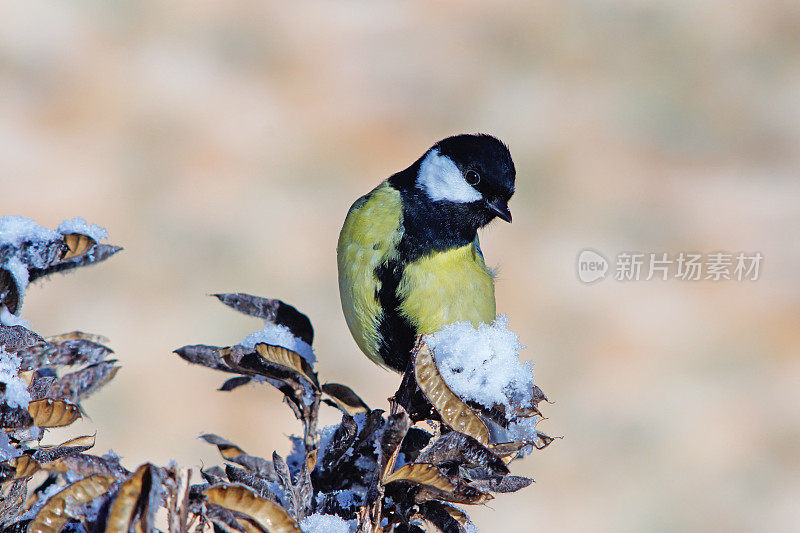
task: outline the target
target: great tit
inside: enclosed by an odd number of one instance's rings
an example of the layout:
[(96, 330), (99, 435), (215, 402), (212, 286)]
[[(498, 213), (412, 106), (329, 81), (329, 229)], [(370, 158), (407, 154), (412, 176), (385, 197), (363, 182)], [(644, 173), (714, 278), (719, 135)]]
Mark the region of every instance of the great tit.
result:
[(337, 251), (340, 298), (347, 324), (358, 346), (375, 363), (402, 373), (408, 368), (416, 335), (432, 333), (452, 322), (491, 323), (496, 313), (493, 273), (486, 267), (476, 231), (497, 217), (508, 222), (513, 220), (507, 204), (515, 188), (515, 168), (508, 147), (496, 138), (486, 134), (464, 135), (447, 137), (435, 144), (409, 167), (391, 176), (366, 195), (355, 201), (348, 213), (339, 236)]

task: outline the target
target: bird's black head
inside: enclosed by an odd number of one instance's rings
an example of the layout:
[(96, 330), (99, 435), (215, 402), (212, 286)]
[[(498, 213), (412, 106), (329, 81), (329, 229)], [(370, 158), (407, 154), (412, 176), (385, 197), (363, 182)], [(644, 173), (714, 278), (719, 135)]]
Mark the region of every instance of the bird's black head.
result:
[(472, 135), (464, 134), (446, 138), (435, 144), (423, 157), (419, 164), (416, 186), (433, 202), (451, 202), (459, 204), (474, 218), (478, 228), (487, 224), (496, 217), (511, 222), (511, 214), (508, 207), (508, 202), (513, 194), (515, 185), (515, 168), (508, 147), (495, 137), (483, 134)]

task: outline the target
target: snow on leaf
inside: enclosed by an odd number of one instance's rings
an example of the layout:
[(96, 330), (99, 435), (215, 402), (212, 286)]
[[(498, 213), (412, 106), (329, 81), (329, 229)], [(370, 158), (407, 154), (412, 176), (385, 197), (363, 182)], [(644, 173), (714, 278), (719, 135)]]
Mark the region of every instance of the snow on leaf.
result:
[(433, 352), (424, 341), (418, 344), (414, 365), (415, 378), (420, 388), (439, 414), (446, 425), (455, 430), (471, 436), (484, 445), (489, 442), (489, 430), (473, 410), (450, 389), (439, 372)]
[(56, 231), (63, 235), (78, 234), (86, 236), (97, 242), (108, 238), (108, 233), (106, 229), (97, 225), (87, 223), (86, 220), (81, 217), (76, 217), (69, 220), (65, 220), (61, 222)]

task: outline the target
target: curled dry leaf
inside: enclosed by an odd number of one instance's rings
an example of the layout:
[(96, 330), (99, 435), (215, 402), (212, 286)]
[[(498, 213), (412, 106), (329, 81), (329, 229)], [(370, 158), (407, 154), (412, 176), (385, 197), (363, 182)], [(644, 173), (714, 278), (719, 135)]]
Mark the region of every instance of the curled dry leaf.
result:
[(14, 479), (21, 479), (31, 477), (42, 468), (38, 461), (29, 455), (24, 454), (8, 462), (9, 464), (15, 468)]
[(316, 427), (316, 415), (319, 404), (319, 387), (316, 375), (306, 361), (293, 351), (280, 347), (261, 343), (256, 345), (255, 350), (251, 351), (237, 345), (220, 349), (219, 353), (224, 361), (233, 371), (244, 374), (258, 376), (282, 392), (297, 418), (304, 422), (304, 443), (309, 449), (314, 447)]
[(263, 477), (254, 474), (244, 469), (230, 465), (226, 465), (224, 473), (231, 482), (244, 484), (255, 490), (260, 497), (265, 498), (277, 503), (280, 501)]
[(411, 464), (405, 465), (396, 471), (390, 474), (383, 479), (383, 484), (387, 485), (393, 482), (402, 481), (410, 482), (432, 486), (443, 491), (451, 491), (457, 486), (434, 465), (422, 463)]
[(98, 243), (89, 236), (77, 233), (70, 234), (64, 235), (63, 239), (67, 249), (62, 259), (65, 260), (70, 260), (85, 254)]
[(439, 465), (459, 465), (476, 468), (485, 468), (491, 475), (498, 476), (508, 475), (509, 471), (502, 459), (472, 437), (456, 431), (451, 431), (437, 439), (419, 454), (418, 462)]
[(34, 424), (40, 427), (45, 428), (66, 426), (71, 424), (81, 416), (78, 406), (64, 401), (47, 398), (30, 402), (28, 407), (28, 411), (33, 419)]
[(114, 482), (114, 477), (95, 474), (72, 483), (56, 494), (50, 497), (28, 526), (28, 533), (59, 533), (69, 520), (79, 518), (74, 515), (76, 505), (86, 504), (106, 492)]
[(42, 467), (48, 470), (56, 472), (73, 472), (82, 476), (90, 476), (96, 474), (104, 475), (118, 479), (123, 479), (130, 475), (130, 472), (119, 464), (118, 460), (111, 460), (107, 458), (89, 454), (78, 453), (61, 457), (51, 462), (42, 464)]
[(115, 361), (104, 361), (89, 366), (75, 372), (67, 374), (57, 379), (51, 386), (49, 391), (51, 397), (62, 399), (73, 403), (77, 403), (98, 390), (114, 378), (120, 367), (115, 365)]
[(239, 376), (228, 379), (224, 382), (222, 386), (217, 390), (221, 391), (228, 392), (233, 390), (239, 387), (249, 384), (252, 380), (252, 378), (245, 376)]
[(401, 411), (389, 416), (381, 437), (379, 462), (381, 479), (393, 471), (396, 463), (396, 459), (399, 453), (401, 444), (410, 426), (410, 419), (406, 412), (401, 409)]
[(255, 347), (256, 352), (268, 362), (277, 365), (283, 366), (292, 370), (307, 380), (318, 390), (319, 386), (316, 375), (311, 367), (305, 359), (295, 352), (280, 346), (276, 346), (263, 343), (258, 343)]
[(500, 478), (494, 478), (474, 481), (469, 484), (479, 490), (503, 493), (515, 492), (532, 484), (534, 480), (530, 478), (519, 476), (508, 475)]
[(435, 501), (428, 501), (419, 504), (419, 516), (434, 526), (435, 528), (443, 533), (465, 533), (467, 525), (471, 523), (465, 513), (456, 507)]
[(272, 323), (286, 327), (297, 337), (311, 345), (313, 341), (313, 328), (309, 318), (292, 306), (276, 299), (269, 299), (242, 293), (229, 293), (225, 294), (213, 294), (224, 304), (242, 313), (259, 318)]
[(53, 343), (70, 340), (85, 340), (100, 344), (106, 344), (110, 342), (108, 338), (102, 335), (83, 332), (81, 331), (74, 331), (65, 333), (48, 337), (47, 337), (46, 341)]
[(331, 471), (336, 464), (346, 451), (351, 448), (355, 441), (356, 436), (358, 432), (358, 425), (349, 414), (343, 412), (342, 421), (334, 431), (330, 441), (326, 448), (325, 453), (322, 459), (321, 468), (325, 471)]
[(208, 443), (217, 446), (218, 449), (223, 458), (227, 459), (231, 459), (246, 453), (245, 451), (233, 443), (215, 434), (202, 434), (199, 438)]
[(440, 500), (465, 504), (480, 504), (492, 498), (489, 494), (485, 493), (458, 480), (454, 481), (439, 470), (436, 466), (422, 463), (414, 463), (402, 467), (395, 472), (386, 477), (383, 481), (384, 486), (388, 486), (394, 483), (405, 483), (416, 487), (415, 501), (418, 503), (429, 500)]
[(518, 441), (516, 442), (490, 443), (488, 447), (493, 453), (501, 457), (504, 461), (508, 462), (507, 459), (514, 457), (531, 444), (523, 441)]
[(436, 502), (460, 524), (465, 527), (472, 522), (464, 511), (457, 507), (439, 502)]
[(204, 494), (209, 503), (221, 506), (227, 509), (250, 516), (263, 526), (269, 533), (288, 533), (301, 531), (296, 521), (281, 507), (273, 502), (260, 497), (251, 489), (242, 485), (234, 484), (219, 484), (206, 489)]
[(59, 445), (53, 446), (39, 446), (32, 456), (41, 463), (48, 463), (63, 457), (83, 452), (88, 450), (94, 446), (95, 442), (95, 435), (88, 435), (75, 438), (67, 441)]
[(347, 414), (354, 417), (356, 414), (369, 412), (370, 410), (366, 403), (349, 387), (345, 385), (336, 383), (325, 383), (321, 388), (323, 395), (323, 401)]
[(9, 525), (9, 522), (18, 517), (19, 513), (22, 511), (27, 493), (27, 479), (17, 479), (11, 482), (10, 487), (0, 499), (0, 522), (4, 527), (3, 531), (6, 533), (12, 531), (13, 525)]
[(219, 466), (215, 466), (204, 469), (200, 469), (201, 475), (207, 483), (213, 485), (213, 484), (222, 483), (226, 482), (228, 480), (227, 476), (226, 471)]
[(88, 449), (94, 446), (96, 439), (96, 435), (95, 434), (91, 435), (87, 435), (76, 437), (72, 439), (66, 441), (59, 446), (63, 447), (84, 447)]
[(103, 244), (97, 244), (90, 252), (75, 257), (71, 259), (65, 259), (42, 268), (29, 268), (29, 282), (31, 283), (38, 279), (55, 273), (62, 272), (100, 262), (105, 260), (122, 250), (122, 247)]
[(213, 523), (216, 529), (225, 533), (249, 533), (239, 521), (247, 518), (247, 515), (235, 512), (215, 504), (208, 503), (203, 516)]
[(220, 347), (207, 345), (188, 345), (177, 349), (173, 352), (186, 361), (192, 363), (229, 373), (234, 371), (221, 359)]
[(200, 436), (201, 439), (208, 443), (216, 446), (224, 459), (234, 462), (244, 467), (249, 471), (260, 476), (265, 477), (271, 480), (277, 480), (274, 467), (271, 462), (259, 457), (250, 455), (233, 443), (215, 434), (205, 434)]
[(296, 516), (301, 512), (302, 507), (301, 498), (296, 486), (292, 481), (291, 474), (287, 464), (283, 458), (277, 452), (273, 452), (273, 457), (272, 461), (274, 465), (279, 484), (283, 490), (286, 499), (288, 499), (288, 511), (292, 513)]
[(0, 324), (0, 347), (4, 348), (6, 352), (15, 352), (23, 348), (33, 346), (44, 341), (40, 336), (24, 327), (19, 325), (13, 326), (7, 326)]
[(470, 436), (485, 446), (489, 441), (489, 430), (473, 409), (462, 400), (448, 387), (437, 368), (433, 352), (425, 342), (418, 343), (414, 365), (414, 372), (417, 384), (424, 394), (439, 414), (446, 425), (450, 428)]
[(54, 342), (45, 342), (21, 350), (17, 353), (21, 359), (21, 370), (35, 370), (45, 366), (94, 364), (103, 360), (114, 351), (99, 343), (89, 340), (77, 338)]
[(110, 507), (106, 523), (105, 533), (126, 533), (128, 532), (143, 491), (143, 485), (149, 484), (149, 480), (144, 479), (150, 477), (150, 470), (151, 466), (148, 462), (138, 468), (135, 473), (126, 480), (120, 487), (116, 497)]

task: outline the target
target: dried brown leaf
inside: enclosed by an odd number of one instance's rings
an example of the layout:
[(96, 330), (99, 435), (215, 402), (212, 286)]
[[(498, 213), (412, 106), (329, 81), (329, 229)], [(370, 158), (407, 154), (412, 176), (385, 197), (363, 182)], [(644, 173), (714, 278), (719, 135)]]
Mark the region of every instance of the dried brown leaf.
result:
[(115, 365), (115, 361), (105, 361), (88, 366), (76, 372), (67, 374), (57, 379), (51, 386), (49, 391), (49, 395), (54, 398), (62, 399), (73, 403), (77, 403), (98, 390), (114, 378), (120, 367)]
[(230, 481), (243, 484), (248, 486), (255, 490), (260, 497), (279, 503), (279, 499), (273, 492), (266, 480), (262, 477), (254, 474), (242, 468), (239, 468), (232, 465), (225, 465), (225, 474)]
[(148, 462), (138, 468), (135, 473), (120, 486), (118, 493), (110, 507), (106, 523), (105, 533), (128, 533), (130, 527), (140, 500), (145, 482), (145, 478), (150, 476), (150, 470), (151, 466)]
[(302, 506), (299, 495), (292, 481), (290, 471), (285, 461), (277, 452), (273, 452), (273, 456), (272, 460), (279, 483), (289, 501), (288, 503), (289, 507), (288, 511), (297, 516)]
[(239, 518), (243, 518), (247, 515), (235, 512), (218, 505), (207, 503), (204, 515), (210, 521), (218, 528), (225, 533), (248, 533), (240, 523)]
[(18, 518), (23, 509), (27, 492), (28, 479), (15, 479), (11, 484), (9, 489), (0, 500), (0, 524), (7, 527), (4, 531), (9, 531), (8, 523), (12, 520)]
[(491, 475), (498, 476), (506, 475), (510, 472), (502, 459), (475, 439), (469, 436), (456, 431), (451, 431), (437, 439), (421, 452), (417, 460), (419, 462), (440, 465), (452, 465), (485, 468)]
[(67, 248), (66, 252), (62, 258), (62, 260), (70, 260), (85, 254), (93, 247), (97, 244), (95, 240), (86, 235), (75, 233), (64, 235), (63, 239)]
[(433, 499), (465, 504), (476, 504), (483, 503), (493, 497), (458, 480), (453, 480), (441, 472), (436, 466), (422, 463), (414, 463), (402, 467), (384, 479), (383, 484), (387, 486), (393, 483), (406, 483), (417, 487), (415, 498), (417, 503)]
[(28, 533), (59, 533), (69, 520), (80, 518), (74, 515), (74, 506), (88, 503), (106, 492), (115, 481), (112, 477), (95, 474), (72, 483), (56, 494), (50, 497), (28, 526)]
[(437, 501), (428, 501), (419, 504), (419, 515), (437, 530), (443, 533), (466, 533), (466, 525), (470, 524), (470, 520), (464, 512), (453, 506)]
[(47, 398), (30, 402), (28, 407), (28, 411), (33, 419), (34, 424), (42, 428), (59, 427), (69, 425), (81, 417), (80, 411), (77, 405), (74, 405), (64, 401)]
[(222, 348), (218, 351), (223, 360), (233, 371), (248, 375), (260, 376), (261, 380), (268, 382), (283, 393), (294, 413), (305, 424), (304, 441), (309, 449), (313, 447), (314, 441), (313, 437), (316, 425), (316, 414), (319, 403), (319, 389), (316, 376), (308, 363), (297, 354), (284, 348), (265, 344), (257, 344), (254, 350), (249, 350), (240, 345)]
[(63, 457), (83, 452), (88, 450), (94, 446), (95, 442), (95, 435), (88, 435), (75, 438), (67, 441), (59, 445), (53, 446), (39, 446), (33, 454), (34, 458), (41, 463), (49, 463)]
[(457, 507), (439, 502), (439, 503), (443, 509), (461, 525), (465, 527), (471, 522), (468, 516), (464, 511)]
[(369, 408), (365, 402), (349, 387), (345, 385), (336, 383), (325, 383), (321, 388), (323, 395), (323, 401), (339, 409), (343, 412), (351, 416), (355, 416), (356, 414), (369, 412)]
[(0, 346), (10, 353), (14, 353), (22, 348), (29, 347), (44, 341), (40, 336), (24, 327), (19, 325), (13, 326), (7, 326), (0, 324)]
[(207, 483), (211, 485), (228, 481), (226, 471), (219, 466), (214, 466), (204, 469), (200, 468), (201, 475)]
[(534, 480), (530, 478), (519, 476), (508, 475), (503, 477), (472, 481), (470, 485), (480, 490), (502, 493), (506, 493), (515, 492), (532, 484)]
[(54, 376), (43, 376), (37, 371), (28, 371), (20, 374), (31, 374), (31, 381), (28, 385), (28, 391), (30, 394), (32, 400), (39, 400), (48, 397), (50, 389), (56, 382), (58, 378)]
[(411, 464), (405, 465), (396, 471), (390, 474), (383, 479), (383, 484), (386, 485), (393, 482), (402, 481), (431, 486), (443, 491), (453, 491), (457, 486), (434, 465), (422, 463)]
[(40, 278), (54, 274), (97, 263), (105, 260), (122, 250), (122, 247), (104, 244), (97, 244), (87, 253), (75, 257), (71, 259), (65, 259), (58, 262), (49, 264), (43, 268), (29, 268), (29, 282), (31, 283)]
[(295, 352), (282, 347), (262, 343), (258, 343), (255, 347), (256, 352), (268, 362), (273, 364), (282, 366), (290, 369), (297, 373), (311, 383), (318, 389), (319, 387), (316, 375), (311, 367), (305, 359)]
[(438, 370), (433, 352), (426, 343), (420, 342), (417, 347), (414, 365), (414, 371), (417, 384), (427, 398), (439, 414), (446, 425), (450, 428), (470, 436), (485, 446), (489, 441), (489, 431), (484, 423), (473, 410), (448, 387)]
[(17, 353), (21, 359), (21, 370), (34, 370), (45, 366), (62, 365), (75, 365), (92, 364), (100, 362), (114, 351), (100, 343), (80, 338), (76, 338), (52, 342), (44, 342), (21, 350)]
[(410, 419), (405, 411), (403, 410), (389, 416), (381, 437), (379, 464), (380, 468), (380, 478), (383, 479), (389, 472), (393, 471), (396, 463), (396, 459), (399, 453), (401, 444), (407, 433), (410, 426)]
[(9, 464), (15, 468), (15, 474), (13, 479), (18, 479), (27, 478), (32, 476), (42, 468), (39, 462), (29, 455), (25, 454), (9, 461)]
[(244, 376), (239, 376), (228, 379), (224, 382), (222, 386), (217, 390), (221, 391), (228, 392), (233, 390), (239, 387), (249, 384), (252, 380), (252, 378)]
[(215, 434), (202, 434), (199, 438), (210, 444), (217, 446), (218, 449), (223, 458), (227, 459), (231, 459), (246, 453), (245, 451), (233, 443)]
[(110, 342), (109, 338), (102, 335), (83, 332), (78, 330), (69, 332), (48, 337), (46, 339), (49, 343), (54, 343), (71, 340), (85, 340), (100, 344), (106, 344)]
[(234, 462), (244, 467), (249, 471), (260, 476), (273, 480), (277, 480), (274, 468), (271, 462), (262, 458), (250, 455), (233, 443), (215, 434), (205, 434), (200, 436), (201, 439), (210, 444), (217, 446), (220, 453), (224, 459)]
[(188, 362), (199, 365), (226, 372), (234, 372), (222, 359), (220, 351), (220, 347), (207, 345), (188, 345), (177, 349), (173, 352)]
[(87, 476), (98, 474), (121, 479), (127, 478), (131, 473), (121, 466), (117, 460), (111, 460), (107, 458), (89, 454), (78, 453), (61, 457), (51, 462), (42, 464), (42, 467), (48, 470), (56, 472), (73, 472), (82, 476)]
[(242, 313), (262, 319), (272, 323), (287, 327), (294, 335), (311, 345), (313, 341), (313, 328), (309, 318), (292, 306), (276, 299), (269, 299), (242, 293), (229, 293), (225, 294), (213, 294), (224, 304)]
[(250, 516), (263, 526), (269, 533), (288, 533), (301, 531), (296, 521), (291, 517), (287, 511), (275, 503), (260, 497), (251, 488), (236, 484), (220, 484), (207, 489), (204, 493), (209, 503), (221, 506), (227, 509)]

